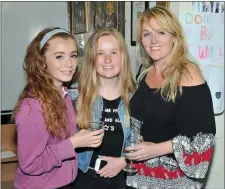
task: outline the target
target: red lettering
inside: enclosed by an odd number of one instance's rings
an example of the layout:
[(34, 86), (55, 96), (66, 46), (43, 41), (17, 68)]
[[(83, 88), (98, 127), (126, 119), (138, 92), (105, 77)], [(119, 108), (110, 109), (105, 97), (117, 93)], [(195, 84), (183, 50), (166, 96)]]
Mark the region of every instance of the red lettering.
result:
[(200, 39), (202, 41), (204, 41), (207, 37), (207, 30), (206, 26), (201, 26)]
[(208, 49), (209, 51), (208, 45), (206, 45), (205, 50), (201, 48), (200, 44), (199, 46), (199, 55), (200, 59), (206, 59), (208, 56)]

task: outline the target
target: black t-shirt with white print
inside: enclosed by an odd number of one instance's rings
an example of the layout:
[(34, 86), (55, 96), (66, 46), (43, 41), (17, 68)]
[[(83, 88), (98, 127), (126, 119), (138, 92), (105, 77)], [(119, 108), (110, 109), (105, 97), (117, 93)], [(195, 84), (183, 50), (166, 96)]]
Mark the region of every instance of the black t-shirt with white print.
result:
[(122, 127), (121, 121), (120, 121), (118, 113), (118, 108), (121, 98), (120, 96), (119, 98), (118, 98), (114, 100), (108, 100), (103, 98), (103, 106), (102, 117), (101, 121), (105, 122), (104, 123), (104, 129), (105, 131), (103, 141), (100, 147), (94, 149), (90, 165), (90, 167), (94, 167), (96, 159), (98, 158), (98, 154), (99, 155), (114, 157), (120, 157), (121, 155), (122, 146), (124, 137)]

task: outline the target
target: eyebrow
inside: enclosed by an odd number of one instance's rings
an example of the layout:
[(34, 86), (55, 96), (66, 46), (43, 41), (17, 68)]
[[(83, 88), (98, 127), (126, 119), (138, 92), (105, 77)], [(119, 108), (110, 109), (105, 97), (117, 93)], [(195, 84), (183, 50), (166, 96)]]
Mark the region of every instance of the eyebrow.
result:
[[(165, 29), (161, 28), (157, 29), (153, 29), (151, 30), (157, 32), (163, 31), (167, 32)], [(142, 30), (142, 32), (148, 32), (148, 33), (152, 31), (145, 30)]]
[[(56, 52), (53, 54), (65, 54), (65, 52)], [(73, 53), (77, 53), (76, 49), (75, 51), (72, 51), (71, 54)]]
[[(104, 51), (104, 49), (97, 49), (97, 51)], [(119, 51), (121, 49), (110, 49), (113, 50), (118, 50)]]

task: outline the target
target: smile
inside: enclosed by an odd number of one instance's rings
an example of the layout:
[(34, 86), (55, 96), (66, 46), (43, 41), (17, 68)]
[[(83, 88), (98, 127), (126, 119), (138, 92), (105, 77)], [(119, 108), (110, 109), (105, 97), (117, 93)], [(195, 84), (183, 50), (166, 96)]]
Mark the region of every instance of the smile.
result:
[(103, 69), (107, 69), (108, 70), (113, 69), (113, 66), (103, 66), (102, 65)]
[(151, 47), (151, 50), (156, 51), (161, 49), (161, 47)]
[(72, 73), (72, 71), (62, 71), (63, 74), (67, 76), (70, 76)]

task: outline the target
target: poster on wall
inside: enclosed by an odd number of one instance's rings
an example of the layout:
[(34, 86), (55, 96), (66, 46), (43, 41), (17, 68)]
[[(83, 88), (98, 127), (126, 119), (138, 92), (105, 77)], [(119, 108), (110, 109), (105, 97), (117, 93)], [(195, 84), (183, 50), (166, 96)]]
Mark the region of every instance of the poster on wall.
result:
[(196, 1), (192, 2), (192, 12), (204, 12), (219, 13), (223, 13), (224, 11), (224, 2), (216, 1), (212, 1), (208, 2), (204, 1), (199, 2), (201, 1)]
[(137, 24), (140, 17), (143, 12), (148, 8), (149, 4), (150, 3), (145, 1), (141, 1), (139, 2), (131, 2), (131, 46), (135, 46), (136, 44), (136, 36)]
[(192, 2), (192, 11), (183, 12), (179, 15), (179, 19), (182, 24), (185, 33), (188, 46), (190, 52), (193, 57), (201, 64), (224, 64), (224, 2), (207, 2), (201, 1), (203, 2)]

